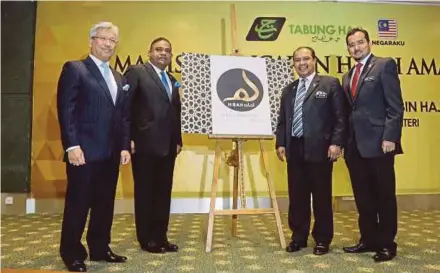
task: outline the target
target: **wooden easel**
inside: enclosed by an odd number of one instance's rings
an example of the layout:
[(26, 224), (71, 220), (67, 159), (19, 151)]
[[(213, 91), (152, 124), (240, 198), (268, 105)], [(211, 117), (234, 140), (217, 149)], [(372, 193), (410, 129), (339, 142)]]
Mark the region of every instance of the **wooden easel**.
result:
[[(265, 150), (263, 140), (266, 139), (271, 139), (274, 137), (262, 136), (243, 136), (237, 137), (229, 136), (211, 135), (208, 137), (216, 139), (216, 144), (214, 166), (209, 215), (206, 248), (206, 252), (210, 252), (212, 247), (212, 243), (214, 223), (214, 219), (216, 215), (232, 215), (232, 235), (236, 237), (237, 217), (239, 215), (262, 214), (274, 214), (279, 235), (281, 247), (284, 249), (286, 247), (286, 243), (282, 226), (281, 218), (274, 188), (268, 169), (268, 158), (267, 153)], [(242, 153), (243, 143), (246, 140), (258, 140), (260, 145), (260, 149), (263, 161), (265, 175), (268, 186), (272, 208), (264, 209), (246, 209), (246, 197), (244, 188), (243, 173), (243, 157)], [(234, 162), (233, 201), (233, 209), (229, 210), (215, 210), (215, 204), (218, 182), (219, 172), (221, 161), (221, 150), (220, 143), (221, 139), (231, 139), (235, 145), (232, 156)], [(238, 197), (238, 193), (240, 191), (241, 208), (237, 209)]]
[[(237, 215), (264, 214), (274, 214), (279, 235), (281, 247), (284, 249), (286, 245), (280, 214), (273, 183), (270, 177), (268, 165), (268, 157), (263, 144), (263, 139), (273, 139), (273, 136), (242, 136), (220, 135), (210, 135), (209, 138), (216, 139), (215, 155), (210, 205), (206, 246), (206, 252), (210, 252), (212, 248), (212, 243), (214, 224), (214, 219), (216, 215), (232, 215), (232, 235), (236, 237), (237, 223)], [(263, 161), (265, 175), (267, 182), (272, 207), (268, 209), (246, 209), (246, 196), (244, 188), (243, 169), (243, 142), (247, 140), (258, 140), (260, 145), (260, 149)], [(229, 210), (216, 210), (215, 205), (217, 190), (219, 173), (221, 161), (221, 151), (220, 140), (232, 140), (234, 145), (233, 150), (229, 158), (227, 163), (234, 167), (233, 194), (233, 209)], [(236, 30), (235, 11), (235, 7), (232, 3), (231, 8), (231, 29), (233, 45), (233, 51), (232, 55), (238, 55)], [(240, 194), (241, 208), (237, 208), (239, 190)]]

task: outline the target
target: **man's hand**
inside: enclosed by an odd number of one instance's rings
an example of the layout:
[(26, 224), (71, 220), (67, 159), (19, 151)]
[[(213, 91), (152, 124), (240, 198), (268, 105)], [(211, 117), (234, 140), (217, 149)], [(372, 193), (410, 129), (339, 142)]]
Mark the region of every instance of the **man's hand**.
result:
[(283, 162), (285, 161), (285, 147), (281, 146), (277, 148), (276, 152), (279, 160)]
[(328, 158), (333, 161), (336, 160), (340, 156), (341, 152), (341, 148), (337, 145), (330, 145), (328, 149)]
[(131, 141), (131, 153), (134, 154), (135, 152), (135, 145), (134, 141)]
[(128, 150), (125, 150), (121, 151), (121, 159), (120, 161), (122, 165), (125, 165), (129, 163), (131, 158), (131, 156)]
[(382, 149), (384, 153), (386, 153), (393, 152), (395, 149), (395, 143), (393, 142), (388, 141), (384, 140), (382, 143)]
[(177, 155), (181, 152), (182, 148), (182, 146), (181, 145), (177, 145), (176, 155), (177, 153)]
[(80, 147), (73, 149), (68, 152), (68, 157), (69, 163), (75, 166), (80, 166), (86, 164), (84, 154)]

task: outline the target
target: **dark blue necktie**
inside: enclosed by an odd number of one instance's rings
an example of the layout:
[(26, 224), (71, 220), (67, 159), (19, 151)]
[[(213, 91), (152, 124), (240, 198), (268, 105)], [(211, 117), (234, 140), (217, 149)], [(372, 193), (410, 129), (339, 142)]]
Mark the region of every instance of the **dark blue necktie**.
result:
[(167, 92), (167, 94), (170, 100), (171, 100), (171, 94), (169, 86), (166, 78), (166, 74), (165, 71), (161, 71), (161, 80)]

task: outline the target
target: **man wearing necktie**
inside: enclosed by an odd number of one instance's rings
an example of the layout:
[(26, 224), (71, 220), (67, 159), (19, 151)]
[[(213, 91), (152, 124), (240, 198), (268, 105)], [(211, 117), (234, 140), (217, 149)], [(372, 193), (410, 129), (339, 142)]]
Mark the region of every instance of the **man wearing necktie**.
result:
[(90, 54), (86, 59), (79, 61), (69, 61), (64, 64), (58, 83), (57, 104), (62, 144), (66, 152), (64, 158), (66, 162), (67, 180), (67, 185), (60, 246), (60, 254), (68, 270), (74, 272), (86, 272), (84, 261), (87, 256), (87, 252), (81, 241), (89, 210), (90, 216), (87, 234), (87, 242), (91, 261), (125, 262), (127, 258), (113, 253), (110, 248), (110, 234), (114, 210), (114, 201), (119, 173), (119, 165), (130, 163), (130, 114), (127, 93), (122, 90), (125, 82), (121, 74), (109, 67), (109, 61), (115, 51), (118, 40), (118, 28), (110, 22), (103, 22), (94, 26), (90, 32)]
[(308, 47), (300, 47), (293, 53), (293, 65), (300, 79), (283, 88), (276, 134), (276, 146), (278, 158), (282, 161), (287, 160), (289, 200), (288, 223), (293, 233), (292, 240), (286, 250), (288, 252), (294, 252), (306, 247), (310, 230), (311, 212), (310, 200), (312, 196), (315, 222), (312, 233), (315, 244), (313, 252), (316, 256), (328, 253), (333, 236), (332, 189), (332, 173), (333, 163), (339, 157), (345, 137), (345, 129), (346, 123), (342, 88), (337, 78), (318, 75), (315, 68), (317, 60), (314, 49)]
[(343, 86), (348, 110), (348, 140), (343, 152), (349, 172), (359, 217), (358, 222), (361, 236), (359, 243), (351, 247), (345, 247), (344, 251), (348, 253), (358, 253), (372, 251), (377, 253), (373, 256), (374, 261), (379, 262), (391, 260), (396, 256), (397, 245), (394, 241), (397, 231), (397, 216), (396, 185), (394, 167), (394, 155), (403, 153), (401, 145), (401, 135), (403, 123), (403, 102), (396, 64), (393, 59), (376, 57), (371, 52), (371, 44), (368, 32), (363, 29), (354, 28), (348, 32), (346, 38), (347, 49), (352, 58), (356, 61), (356, 65), (348, 73), (343, 76)]
[(179, 84), (172, 75), (166, 72), (167, 67), (171, 62), (172, 52), (171, 43), (165, 38), (161, 37), (156, 39), (151, 43), (149, 51), (149, 62), (129, 67), (125, 75), (130, 87), (130, 99), (132, 103), (132, 168), (134, 180), (135, 210), (135, 218), (137, 239), (142, 249), (152, 253), (178, 252), (178, 246), (169, 242), (166, 234), (168, 228), (174, 167), (176, 157), (182, 149), (181, 122), (181, 105), (179, 91)]

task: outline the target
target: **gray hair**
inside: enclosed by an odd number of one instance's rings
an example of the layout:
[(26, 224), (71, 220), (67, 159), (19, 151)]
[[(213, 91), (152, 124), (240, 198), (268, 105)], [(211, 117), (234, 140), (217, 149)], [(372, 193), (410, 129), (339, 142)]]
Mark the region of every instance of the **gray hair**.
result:
[(91, 28), (89, 36), (90, 39), (95, 36), (100, 29), (105, 29), (112, 30), (118, 37), (119, 31), (119, 30), (117, 26), (110, 22), (101, 22), (97, 24), (96, 24)]

